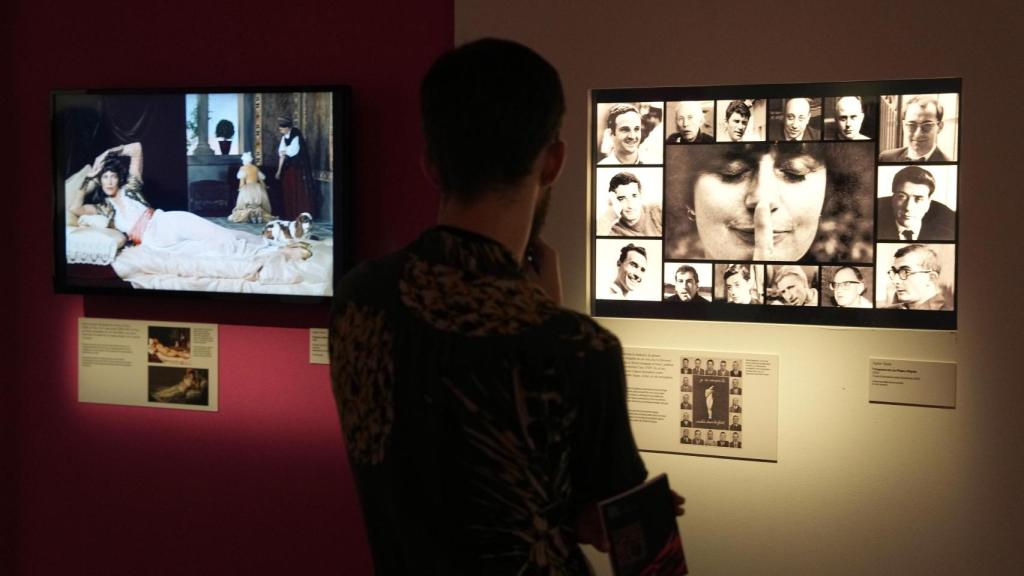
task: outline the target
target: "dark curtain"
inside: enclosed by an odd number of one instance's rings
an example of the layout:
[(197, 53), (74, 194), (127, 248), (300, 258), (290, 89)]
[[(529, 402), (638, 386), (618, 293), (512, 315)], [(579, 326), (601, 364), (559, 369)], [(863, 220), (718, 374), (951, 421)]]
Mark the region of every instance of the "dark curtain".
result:
[(55, 163), (63, 178), (79, 170), (83, 165), (92, 163), (96, 156), (111, 147), (132, 142), (141, 142), (144, 156), (143, 175), (145, 196), (154, 207), (170, 210), (187, 210), (187, 166), (185, 132), (185, 94), (146, 94), (82, 95), (56, 95), (54, 125)]

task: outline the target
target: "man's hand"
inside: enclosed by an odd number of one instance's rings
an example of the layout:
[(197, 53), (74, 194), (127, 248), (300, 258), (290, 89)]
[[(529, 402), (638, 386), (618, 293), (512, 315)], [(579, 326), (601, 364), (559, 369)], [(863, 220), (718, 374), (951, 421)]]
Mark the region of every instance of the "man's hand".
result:
[(562, 305), (562, 287), (558, 252), (541, 239), (535, 238), (527, 247), (523, 268), (526, 275), (529, 279), (539, 285), (556, 304)]

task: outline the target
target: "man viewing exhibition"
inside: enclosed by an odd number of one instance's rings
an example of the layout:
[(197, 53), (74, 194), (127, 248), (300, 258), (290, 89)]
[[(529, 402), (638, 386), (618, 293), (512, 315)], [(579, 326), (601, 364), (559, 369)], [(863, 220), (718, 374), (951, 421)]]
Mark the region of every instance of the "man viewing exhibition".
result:
[[(557, 254), (538, 237), (549, 196), (565, 160), (565, 145), (559, 135), (565, 104), (558, 72), (534, 51), (511, 42), (485, 38), (456, 48), (436, 60), (421, 84), (421, 114), (425, 140), (424, 171), (442, 193), (438, 223), (401, 251), (357, 267), (341, 281), (331, 319), (331, 377), (350, 463), (355, 477), (376, 574), (589, 574), (579, 543), (606, 548), (595, 503), (640, 484), (648, 475), (636, 449), (627, 414), (622, 349), (616, 337), (583, 315), (562, 307)], [(681, 498), (675, 497), (675, 513), (682, 514)], [(480, 118), (488, 119), (488, 130), (480, 130)]]

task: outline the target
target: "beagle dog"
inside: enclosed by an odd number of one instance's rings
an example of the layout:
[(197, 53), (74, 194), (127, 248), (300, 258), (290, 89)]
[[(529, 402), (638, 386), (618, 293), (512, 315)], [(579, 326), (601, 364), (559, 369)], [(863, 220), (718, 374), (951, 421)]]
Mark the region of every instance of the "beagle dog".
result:
[(288, 243), (296, 240), (305, 239), (310, 236), (313, 220), (311, 214), (304, 212), (299, 215), (294, 221), (280, 220), (275, 220), (268, 222), (264, 228), (262, 235), (264, 238), (281, 243)]

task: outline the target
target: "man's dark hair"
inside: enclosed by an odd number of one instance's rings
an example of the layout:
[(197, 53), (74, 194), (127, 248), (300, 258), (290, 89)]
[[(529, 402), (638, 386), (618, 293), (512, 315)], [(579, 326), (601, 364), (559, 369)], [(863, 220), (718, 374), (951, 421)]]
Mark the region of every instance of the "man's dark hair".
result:
[(749, 119), (751, 116), (751, 110), (743, 101), (735, 100), (730, 102), (726, 109), (725, 118), (727, 122), (733, 113), (737, 113), (744, 118)]
[(902, 247), (895, 252), (894, 259), (898, 259), (912, 253), (921, 253), (921, 264), (924, 269), (933, 272), (937, 275), (941, 272), (942, 266), (935, 251), (927, 246), (920, 244), (911, 244)]
[(608, 188), (609, 192), (613, 192), (620, 186), (636, 183), (639, 189), (642, 190), (642, 185), (639, 179), (633, 173), (627, 172), (621, 172), (616, 174), (610, 179)]
[(895, 174), (892, 184), (892, 191), (894, 195), (904, 184), (909, 183), (928, 186), (929, 191), (929, 198), (933, 193), (936, 186), (936, 182), (934, 176), (927, 170), (918, 166), (908, 166)]
[(635, 245), (630, 243), (620, 249), (620, 256), (617, 262), (617, 265), (621, 265), (626, 259), (629, 252), (634, 251), (646, 258), (647, 256), (646, 250), (644, 247)]
[(617, 119), (620, 115), (631, 112), (639, 115), (639, 110), (634, 105), (625, 103), (619, 103), (614, 105), (608, 110), (607, 119), (607, 126), (613, 133), (615, 132)]
[(513, 185), (527, 175), (544, 147), (557, 139), (566, 106), (559, 75), (551, 65), (531, 49), (511, 41), (487, 38), (465, 44), (441, 56), (428, 71), (421, 84), (421, 112), (427, 159), (437, 169), (443, 193), (453, 195), (464, 201), (472, 201), (487, 187)]
[(695, 282), (699, 283), (699, 277), (697, 272), (695, 268), (689, 265), (681, 265), (675, 272), (673, 276), (677, 278), (680, 274), (688, 273), (687, 272), (691, 274)]

